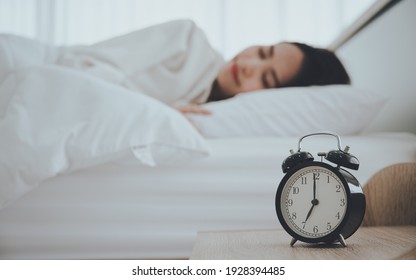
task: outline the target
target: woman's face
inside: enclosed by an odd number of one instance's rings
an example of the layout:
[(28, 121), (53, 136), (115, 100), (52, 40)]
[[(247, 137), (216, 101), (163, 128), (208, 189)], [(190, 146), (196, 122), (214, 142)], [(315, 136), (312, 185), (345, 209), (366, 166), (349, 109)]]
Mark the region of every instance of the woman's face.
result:
[(281, 87), (294, 78), (300, 69), (303, 58), (303, 54), (301, 50), (294, 45), (287, 43), (281, 43), (271, 46), (253, 46), (246, 49), (239, 53), (230, 61), (223, 65), (217, 77), (218, 84), (223, 93), (230, 97), (240, 93), (263, 89)]

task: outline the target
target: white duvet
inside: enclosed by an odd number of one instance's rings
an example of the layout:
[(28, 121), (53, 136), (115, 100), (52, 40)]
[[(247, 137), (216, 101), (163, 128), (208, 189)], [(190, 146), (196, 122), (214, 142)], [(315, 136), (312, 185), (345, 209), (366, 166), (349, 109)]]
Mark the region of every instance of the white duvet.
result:
[(162, 162), (175, 162), (209, 154), (209, 146), (196, 130), (181, 114), (160, 102), (143, 94), (139, 94), (102, 80), (73, 70), (55, 66), (35, 66), (17, 70), (9, 74), (0, 86), (1, 107), (0, 116), (0, 208), (4, 207), (34, 188), (41, 182), (58, 174), (96, 165), (116, 159), (128, 153), (133, 153), (141, 163), (152, 165)]
[(56, 64), (80, 70), (111, 82), (155, 98), (166, 104), (171, 104), (179, 102), (188, 103), (204, 103), (208, 98), (211, 85), (224, 62), (222, 56), (211, 46), (202, 30), (189, 20), (175, 20), (146, 28), (88, 46), (78, 46), (60, 49)]
[(43, 181), (58, 174), (96, 165), (116, 159), (127, 153), (133, 153), (141, 163), (152, 165), (162, 162), (176, 162), (209, 154), (209, 145), (183, 116), (166, 105), (178, 100), (201, 102), (206, 100), (210, 85), (223, 61), (219, 54), (212, 49), (203, 33), (192, 21), (178, 20), (134, 32), (89, 46), (65, 47), (54, 47), (30, 39), (12, 35), (0, 34), (0, 209), (14, 201)]
[(224, 61), (222, 57), (210, 44), (203, 31), (190, 20), (175, 20), (146, 28), (90, 45), (57, 47), (45, 44), (31, 39), (8, 34), (0, 34), (0, 82), (12, 71), (26, 67), (50, 64), (71, 68), (106, 81), (155, 98), (166, 104), (170, 104), (178, 102), (203, 103), (207, 100), (212, 83)]

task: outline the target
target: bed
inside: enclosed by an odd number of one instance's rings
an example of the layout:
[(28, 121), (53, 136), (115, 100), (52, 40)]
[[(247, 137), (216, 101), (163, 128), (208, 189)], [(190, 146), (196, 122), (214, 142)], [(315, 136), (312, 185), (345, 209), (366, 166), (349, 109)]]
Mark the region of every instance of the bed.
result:
[[(267, 138), (224, 139), (210, 140), (213, 152), (208, 158), (180, 165), (159, 167), (145, 167), (125, 162), (111, 163), (53, 178), (44, 182), (39, 187), (0, 212), (1, 258), (6, 259), (119, 259), (188, 258), (192, 251), (193, 242), (198, 231), (273, 228), (280, 227), (274, 208), (274, 197), (278, 183), (283, 175), (280, 164), (288, 154), (288, 148), (296, 148), (298, 138), (293, 137), (277, 138)], [(361, 161), (361, 168), (355, 173), (363, 185), (380, 169), (399, 162), (416, 160), (416, 136), (412, 134), (387, 133), (345, 137), (343, 141)], [(336, 146), (332, 139), (324, 139), (304, 145), (311, 151), (318, 151), (322, 148)], [(378, 157), (381, 149), (385, 156)]]
[[(344, 94), (345, 88), (329, 87), (328, 92), (337, 91), (336, 103), (342, 104), (332, 114), (333, 118), (296, 110), (294, 105), (286, 114), (308, 114), (309, 118), (302, 116), (296, 126), (283, 122), (278, 125), (272, 136), (264, 135), (256, 124), (257, 119), (243, 119), (241, 127), (235, 126), (235, 122), (225, 123), (223, 130), (199, 117), (191, 119), (208, 138), (202, 138), (181, 116), (146, 98), (138, 100), (157, 109), (146, 112), (145, 117), (152, 121), (152, 133), (144, 135), (135, 133), (148, 127), (136, 127), (135, 119), (129, 114), (94, 120), (94, 126), (83, 125), (70, 133), (56, 129), (48, 131), (47, 136), (66, 140), (54, 145), (44, 146), (11, 178), (0, 175), (20, 186), (19, 190), (5, 188), (3, 192), (8, 198), (0, 212), (0, 259), (189, 259), (197, 231), (238, 230), (280, 227), (274, 208), (274, 197), (278, 183), (283, 176), (281, 163), (289, 154), (289, 149), (296, 149), (300, 134), (325, 128), (340, 133), (342, 141), (360, 161), (360, 169), (354, 173), (363, 186), (386, 167), (403, 162), (416, 162), (416, 132), (414, 111), (409, 109), (416, 105), (415, 82), (410, 76), (394, 75), (388, 80), (378, 78), (384, 75), (374, 61), (372, 65), (377, 71), (362, 70), (363, 57), (356, 58), (367, 38), (379, 33), (379, 29), (402, 18), (415, 21), (408, 11), (415, 8), (415, 1), (400, 1), (349, 40), (335, 47), (351, 72), (354, 85), (369, 91), (382, 91), (383, 97), (375, 100), (373, 94), (369, 97), (360, 90), (351, 101), (351, 90)], [(78, 81), (79, 96), (85, 97), (84, 93), (110, 89), (124, 95), (132, 104), (139, 105), (137, 97), (103, 83), (92, 89), (90, 80), (74, 72), (43, 66), (35, 69), (27, 69), (2, 83), (2, 88), (18, 88), (22, 97), (39, 79), (39, 74), (54, 78), (48, 89), (60, 86), (70, 76)], [(314, 154), (337, 148), (332, 138), (318, 137), (304, 144), (304, 149)], [(231, 107), (254, 106), (248, 95), (234, 102), (212, 107), (220, 115)], [(324, 93), (307, 102), (311, 107), (322, 106), (322, 110), (334, 110), (333, 102), (326, 105), (328, 99)], [(67, 123), (76, 120), (64, 117), (70, 100), (55, 100), (54, 108)], [(24, 148), (45, 142), (44, 136), (35, 133), (33, 137), (22, 142)], [(109, 94), (101, 104), (94, 104), (95, 116), (114, 103)], [(99, 133), (107, 140), (89, 143), (93, 148), (85, 149), (89, 134), (97, 134), (97, 128)], [(411, 31), (406, 35), (391, 31), (391, 36), (405, 37), (415, 47), (416, 39)], [(289, 89), (282, 110), (290, 102), (297, 103), (300, 99), (291, 99), (292, 93), (300, 89)], [(414, 63), (406, 60), (401, 65), (403, 71), (410, 70)], [(83, 118), (89, 116), (92, 107), (86, 106), (81, 110)], [(305, 101), (312, 91), (324, 91), (311, 87), (301, 100)], [(44, 110), (46, 105), (40, 103), (32, 115)], [(406, 110), (397, 108), (403, 101), (406, 96)], [(23, 87), (12, 83), (19, 79), (27, 84)], [(137, 137), (137, 142), (131, 143), (126, 135)], [(121, 128), (117, 117), (127, 118)], [(31, 121), (43, 124), (41, 115)], [(343, 113), (344, 104), (354, 104)], [(43, 157), (44, 153), (52, 153), (52, 159)], [(264, 103), (269, 103), (269, 95), (264, 94)], [(267, 122), (264, 129), (271, 130)], [(8, 168), (13, 168), (12, 164), (4, 164)], [(77, 122), (84, 120), (78, 115)], [(371, 54), (371, 45), (366, 48)], [(397, 61), (395, 56), (388, 60)]]

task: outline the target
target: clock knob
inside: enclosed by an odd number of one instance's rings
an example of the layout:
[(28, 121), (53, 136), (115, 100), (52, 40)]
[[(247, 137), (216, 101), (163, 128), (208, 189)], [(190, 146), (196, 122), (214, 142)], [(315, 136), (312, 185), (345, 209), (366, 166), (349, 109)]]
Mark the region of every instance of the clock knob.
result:
[(283, 161), (282, 166), (283, 173), (286, 173), (295, 166), (302, 162), (308, 161), (312, 161), (315, 159), (314, 158), (311, 153), (307, 152), (298, 152), (294, 153), (291, 149), (291, 153), (293, 153)]
[(328, 152), (325, 158), (327, 160), (339, 166), (355, 170), (359, 170), (359, 161), (356, 157), (349, 153), (348, 154), (349, 147), (347, 146), (344, 151), (340, 150), (333, 150)]

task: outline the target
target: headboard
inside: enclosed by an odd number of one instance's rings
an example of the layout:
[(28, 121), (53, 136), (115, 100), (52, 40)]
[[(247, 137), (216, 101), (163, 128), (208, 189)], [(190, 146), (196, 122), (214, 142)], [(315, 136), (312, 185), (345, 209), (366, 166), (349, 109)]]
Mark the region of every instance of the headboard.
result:
[[(391, 1), (379, 0), (373, 8), (373, 16), (370, 20), (361, 21), (361, 25), (356, 23), (354, 28), (356, 32), (349, 30), (349, 34), (354, 34), (349, 38), (344, 36), (345, 40), (339, 44), (334, 43), (330, 48), (334, 49), (347, 68), (354, 86), (380, 93), (389, 99), (367, 131), (404, 131), (416, 133), (416, 34), (415, 30), (416, 22), (416, 1), (412, 0)], [(374, 14), (374, 10), (379, 11)]]

